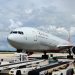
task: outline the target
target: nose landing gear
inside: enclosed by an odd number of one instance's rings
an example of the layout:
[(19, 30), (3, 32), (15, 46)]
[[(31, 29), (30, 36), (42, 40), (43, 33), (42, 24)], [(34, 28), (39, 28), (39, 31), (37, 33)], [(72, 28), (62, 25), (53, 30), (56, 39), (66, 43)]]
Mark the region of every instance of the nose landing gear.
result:
[(48, 59), (48, 54), (47, 56), (45, 51), (43, 56), (42, 54), (42, 59)]

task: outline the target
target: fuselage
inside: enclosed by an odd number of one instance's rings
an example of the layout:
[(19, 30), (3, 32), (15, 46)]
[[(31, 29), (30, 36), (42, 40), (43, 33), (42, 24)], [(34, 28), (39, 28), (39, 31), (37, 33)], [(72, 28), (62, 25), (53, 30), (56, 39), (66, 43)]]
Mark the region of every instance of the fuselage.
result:
[(11, 45), (17, 49), (22, 49), (28, 51), (39, 51), (37, 52), (43, 51), (47, 51), (45, 52), (55, 50), (57, 50), (55, 51), (59, 50), (59, 45), (67, 45), (70, 43), (68, 41), (64, 40), (49, 33), (44, 32), (35, 28), (29, 27), (21, 27), (23, 28), (18, 28), (12, 31), (11, 32), (8, 37), (8, 41)]

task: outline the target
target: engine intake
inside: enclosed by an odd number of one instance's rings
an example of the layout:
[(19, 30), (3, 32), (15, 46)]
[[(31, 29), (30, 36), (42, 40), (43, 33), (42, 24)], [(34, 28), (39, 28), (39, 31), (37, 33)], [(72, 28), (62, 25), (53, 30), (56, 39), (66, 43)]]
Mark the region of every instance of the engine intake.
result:
[(73, 46), (72, 51), (75, 55), (75, 47), (74, 48)]

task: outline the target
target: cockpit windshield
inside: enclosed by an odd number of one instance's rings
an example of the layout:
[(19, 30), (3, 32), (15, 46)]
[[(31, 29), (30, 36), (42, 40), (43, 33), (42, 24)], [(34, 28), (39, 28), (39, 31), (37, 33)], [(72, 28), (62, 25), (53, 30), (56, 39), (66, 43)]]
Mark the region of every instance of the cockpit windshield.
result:
[(11, 31), (10, 34), (23, 34), (21, 35), (25, 34), (21, 31)]

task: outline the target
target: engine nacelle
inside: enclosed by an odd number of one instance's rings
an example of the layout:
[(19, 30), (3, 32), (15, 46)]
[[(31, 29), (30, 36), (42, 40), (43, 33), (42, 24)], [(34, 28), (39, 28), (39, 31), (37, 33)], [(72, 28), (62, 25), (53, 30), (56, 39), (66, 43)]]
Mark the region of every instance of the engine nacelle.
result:
[(73, 46), (72, 51), (75, 55), (75, 47), (74, 48)]

